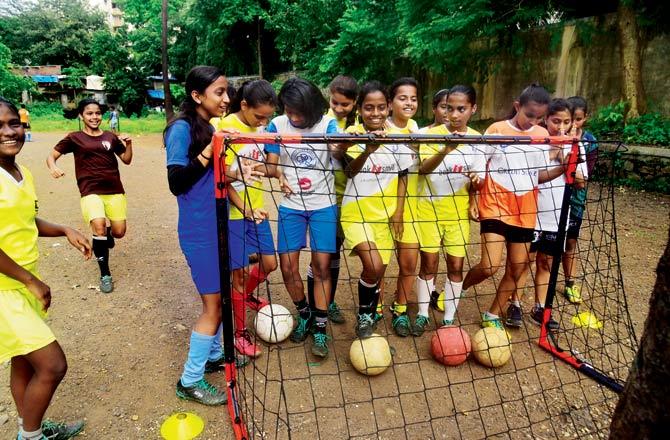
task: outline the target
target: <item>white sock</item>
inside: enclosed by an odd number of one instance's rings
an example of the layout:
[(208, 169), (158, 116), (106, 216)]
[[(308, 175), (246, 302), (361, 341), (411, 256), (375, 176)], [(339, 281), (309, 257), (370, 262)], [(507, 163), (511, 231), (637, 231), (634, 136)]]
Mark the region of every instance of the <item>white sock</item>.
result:
[(514, 305), (517, 307), (520, 307), (520, 302), (517, 298), (517, 300), (513, 300), (512, 303)]
[(21, 417), (17, 417), (17, 421), (19, 429), (19, 430), (23, 429), (23, 418)]
[(434, 290), (435, 292), (435, 278), (433, 278), (424, 281), (427, 283), (429, 291), (431, 294)]
[(431, 291), (429, 285), (429, 281), (423, 279), (417, 276), (416, 282), (416, 286), (418, 307), (418, 314), (429, 318), (429, 311), (428, 313), (430, 299), (430, 295)]
[(41, 427), (37, 430), (32, 432), (26, 431), (22, 428), (21, 427), (20, 433), (21, 439), (24, 440), (39, 440), (42, 436), (42, 431)]
[(444, 307), (444, 320), (449, 321), (453, 320), (455, 316), (459, 301), (462, 288), (462, 282), (453, 282), (448, 279), (445, 285), (445, 291), (443, 307)]
[(488, 311), (487, 310), (484, 314), (484, 320), (489, 321), (497, 319), (499, 319), (499, 316), (491, 313)]

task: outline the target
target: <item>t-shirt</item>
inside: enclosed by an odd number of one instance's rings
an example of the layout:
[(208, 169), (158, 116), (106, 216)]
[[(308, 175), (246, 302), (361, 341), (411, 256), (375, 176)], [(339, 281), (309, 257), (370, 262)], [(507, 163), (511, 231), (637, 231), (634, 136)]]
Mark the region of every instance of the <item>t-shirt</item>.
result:
[[(341, 217), (341, 222), (386, 222), (394, 213), (397, 206), (399, 172), (409, 169), (412, 164), (411, 156), (413, 152), (403, 144), (382, 144), (376, 151), (369, 156), (359, 173), (352, 178), (348, 179), (342, 202)], [(346, 154), (353, 160), (365, 151), (365, 145), (359, 144), (350, 147)], [(347, 129), (347, 133), (361, 133), (361, 126), (354, 126)]]
[[(177, 196), (177, 201), (179, 210), (178, 227), (178, 234), (181, 247), (189, 250), (200, 247), (216, 246), (217, 238), (215, 189), (213, 169), (210, 165), (205, 174), (186, 192)], [(167, 166), (177, 165), (186, 166), (190, 163), (188, 153), (191, 142), (190, 125), (184, 120), (178, 120), (169, 127), (165, 136), (165, 142), (167, 157)]]
[(117, 159), (116, 155), (125, 152), (126, 148), (122, 141), (113, 133), (105, 130), (100, 136), (92, 136), (81, 131), (70, 133), (55, 146), (55, 150), (62, 154), (74, 153), (76, 179), (82, 197), (92, 194), (104, 195), (125, 193), (121, 182)]
[[(278, 146), (259, 144), (231, 144), (226, 151), (226, 156), (225, 163), (232, 170), (237, 170), (239, 166), (238, 159), (245, 158), (249, 158), (255, 161), (266, 162), (266, 153), (280, 154)], [(241, 198), (246, 208), (253, 209), (264, 208), (264, 186), (261, 180), (248, 185), (241, 181), (233, 181), (232, 186)], [(241, 133), (258, 133), (262, 131), (258, 128), (249, 126), (245, 124), (234, 114), (230, 114), (221, 120), (217, 129), (234, 129)], [(234, 220), (244, 219), (244, 214), (231, 203), (229, 219)]]
[[(582, 139), (588, 142), (580, 142), (580, 146), (584, 151), (586, 158), (585, 167), (587, 174), (583, 175), (587, 178), (592, 174), (592, 171), (598, 156), (598, 145), (594, 136), (590, 132), (584, 131), (582, 135)], [(586, 204), (587, 188), (586, 187), (579, 189), (575, 189), (572, 194), (570, 202), (571, 210), (571, 215), (578, 218), (582, 218)], [(584, 167), (580, 169), (584, 172)]]
[[(334, 180), (330, 149), (328, 144), (289, 144), (283, 143), (279, 145), (266, 145), (266, 149), (280, 148), (280, 169), (286, 178), (294, 193), (289, 196), (283, 195), (280, 205), (290, 209), (312, 211), (335, 205)], [(330, 134), (338, 132), (336, 120), (328, 116), (324, 116), (313, 127), (302, 129), (293, 126), (286, 115), (282, 115), (273, 119), (266, 130), (270, 133), (323, 133)]]
[[(419, 154), (411, 148), (407, 147), (410, 152), (411, 163), (407, 180), (407, 190), (403, 215), (404, 223), (410, 223), (418, 221), (418, 217), (417, 206), (419, 194), (419, 186), (422, 185), (423, 178), (420, 177), (418, 172), (419, 166)], [(389, 134), (409, 134), (419, 132), (418, 124), (412, 119), (409, 120), (405, 128), (400, 128), (395, 126), (390, 118), (387, 121), (389, 128), (385, 131)]]
[[(425, 180), (418, 203), (419, 218), (423, 221), (438, 221), (463, 220), (468, 218), (470, 180), (464, 173), (469, 172), (475, 172), (484, 180), (486, 172), (486, 158), (483, 146), (470, 144), (459, 144), (447, 154), (433, 172), (424, 176)], [(443, 148), (445, 144), (420, 144), (420, 158), (422, 162), (437, 154)], [(441, 125), (427, 129), (423, 134), (448, 135), (452, 134), (445, 125)], [(480, 135), (480, 133), (468, 127), (467, 135)]]
[[(347, 118), (337, 118), (336, 114), (334, 112), (330, 107), (328, 111), (326, 114), (326, 116), (333, 118), (336, 120), (337, 125), (341, 132), (345, 130), (347, 127)], [(354, 111), (356, 110), (351, 110)]]
[(23, 124), (27, 124), (29, 121), (29, 114), (30, 114), (27, 110), (27, 109), (22, 108), (17, 112), (19, 113), (20, 121)]
[[(540, 170), (546, 169), (545, 155), (546, 145), (502, 144), (486, 144), (487, 171), (483, 187), (480, 191), (479, 202), (480, 219), (496, 219), (513, 226), (534, 229), (537, 214), (538, 180)], [(527, 130), (523, 131), (513, 126), (507, 120), (494, 123), (486, 130), (485, 135), (548, 137), (548, 132), (543, 127), (534, 126)]]
[[(34, 186), (32, 175), (27, 168), (18, 165), (23, 179), (18, 183), (5, 169), (0, 167), (0, 247), (15, 263), (37, 276), (37, 263), (39, 254), (37, 244), (38, 230), (35, 222), (38, 210), (38, 202)], [(0, 290), (11, 290), (25, 287), (24, 284), (0, 272)]]
[(110, 112), (109, 119), (112, 123), (118, 122), (119, 116), (118, 117), (118, 112), (114, 110)]

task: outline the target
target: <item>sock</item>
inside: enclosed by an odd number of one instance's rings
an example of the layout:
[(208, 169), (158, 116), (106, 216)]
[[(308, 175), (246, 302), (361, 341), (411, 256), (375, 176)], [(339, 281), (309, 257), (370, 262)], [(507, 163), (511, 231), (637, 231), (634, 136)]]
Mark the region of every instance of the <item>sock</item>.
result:
[(462, 289), (462, 282), (453, 282), (447, 279), (445, 286), (445, 293), (443, 307), (444, 305), (444, 320), (454, 320), (456, 312), (460, 298), (460, 294)]
[(107, 227), (107, 231), (106, 235), (108, 244), (108, 248), (110, 249), (114, 248), (115, 244), (115, 240), (113, 236), (111, 231), (111, 227)]
[(574, 285), (574, 280), (570, 279), (566, 279), (565, 284), (566, 287), (568, 288), (572, 288)]
[(541, 303), (537, 302), (536, 301), (535, 306), (538, 309), (542, 309), (543, 307), (543, 305)]
[(260, 263), (252, 266), (251, 270), (249, 272), (248, 279), (246, 284), (244, 293), (247, 295), (254, 292), (261, 283), (266, 280), (267, 276), (260, 268)]
[(335, 254), (331, 254), (331, 264), (330, 268), (331, 282), (331, 295), (330, 304), (333, 304), (335, 300), (335, 295), (339, 278), (340, 268), (340, 256), (339, 252)]
[(315, 312), (316, 310), (314, 294), (314, 283), (313, 270), (310, 264), (307, 269), (307, 291), (308, 295), (307, 296), (310, 307), (312, 312)]
[(94, 234), (92, 242), (93, 246), (93, 251), (99, 265), (101, 276), (109, 276), (111, 275), (109, 267), (109, 249), (106, 236), (95, 236)]
[(400, 304), (394, 301), (392, 308), (394, 314), (397, 315), (405, 314), (407, 311), (407, 304)]
[(216, 336), (211, 336), (192, 331), (190, 341), (188, 357), (184, 366), (184, 370), (180, 380), (183, 386), (188, 387), (193, 385), (204, 377), (205, 364), (206, 364), (212, 343)]
[(322, 310), (316, 309), (314, 313), (315, 315), (315, 324), (314, 329), (316, 333), (325, 334), (328, 320), (327, 310)]
[(520, 308), (521, 307), (520, 304), (520, 300), (516, 299), (517, 300), (512, 300), (512, 304), (515, 305), (515, 306)]
[(25, 431), (22, 427), (20, 431), (20, 436), (21, 440), (40, 440), (43, 436), (42, 430), (41, 427), (38, 430), (34, 431)]
[(311, 315), (311, 311), (310, 306), (307, 302), (306, 298), (301, 299), (303, 300), (298, 301), (294, 301), (294, 303), (299, 314), (301, 318), (306, 320), (310, 319)]
[(213, 361), (219, 360), (223, 356), (222, 343), (222, 324), (220, 324), (215, 335), (211, 345), (209, 353), (208, 360)]
[(428, 280), (423, 280), (427, 283), (429, 291), (430, 292), (436, 291), (435, 286), (435, 278), (432, 278)]
[(429, 318), (429, 313), (428, 311), (430, 299), (430, 295), (431, 291), (427, 280), (417, 277), (416, 282), (417, 299), (418, 307), (418, 314)]
[(372, 315), (375, 311), (378, 300), (378, 288), (377, 284), (367, 283), (361, 279), (359, 279), (358, 287), (359, 305), (359, 314), (368, 314)]
[(19, 430), (23, 429), (23, 418), (21, 417), (17, 417), (17, 421)]
[(235, 328), (235, 332), (236, 336), (242, 333), (246, 328), (246, 303), (245, 301), (246, 295), (243, 294), (233, 289), (231, 295), (234, 317)]
[(488, 311), (487, 310), (484, 314), (484, 320), (489, 321), (499, 319), (499, 316), (491, 313)]

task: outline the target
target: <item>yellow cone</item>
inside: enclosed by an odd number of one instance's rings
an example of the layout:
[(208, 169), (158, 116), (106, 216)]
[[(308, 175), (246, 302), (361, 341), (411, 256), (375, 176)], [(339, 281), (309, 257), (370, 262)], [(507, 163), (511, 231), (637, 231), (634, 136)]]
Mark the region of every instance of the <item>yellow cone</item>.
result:
[(204, 430), (204, 421), (198, 416), (196, 414), (184, 412), (180, 412), (172, 415), (165, 420), (161, 427), (161, 436), (166, 440), (190, 440), (195, 438)]
[(600, 329), (603, 327), (603, 323), (597, 319), (597, 318), (592, 312), (586, 311), (573, 316), (572, 320), (571, 320), (574, 325), (578, 327), (586, 327), (594, 329)]

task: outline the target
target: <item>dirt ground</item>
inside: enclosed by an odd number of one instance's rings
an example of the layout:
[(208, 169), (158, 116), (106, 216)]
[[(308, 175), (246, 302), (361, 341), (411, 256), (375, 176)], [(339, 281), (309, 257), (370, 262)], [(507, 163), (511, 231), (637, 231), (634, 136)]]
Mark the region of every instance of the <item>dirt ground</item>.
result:
[[(200, 301), (191, 282), (189, 271), (178, 245), (176, 229), (177, 217), (176, 201), (167, 188), (164, 153), (159, 135), (134, 137), (135, 156), (131, 167), (120, 166), (129, 204), (128, 233), (111, 252), (111, 266), (117, 288), (111, 295), (104, 295), (97, 290), (98, 270), (95, 261), (83, 262), (75, 250), (69, 247), (65, 239), (40, 239), (41, 273), (54, 294), (49, 322), (68, 358), (69, 370), (48, 412), (48, 417), (59, 420), (87, 419), (87, 428), (80, 438), (103, 439), (157, 439), (163, 419), (173, 413), (184, 410), (196, 412), (206, 421), (202, 439), (232, 439), (226, 407), (208, 408), (176, 399), (174, 391), (186, 354), (191, 326), (200, 310)], [(314, 371), (312, 382), (323, 379), (324, 395), (315, 397), (328, 402), (331, 413), (317, 413), (321, 426), (317, 434), (324, 436), (323, 428), (334, 438), (353, 437), (378, 438), (368, 430), (351, 426), (369, 426), (371, 412), (376, 413), (377, 430), (398, 435), (398, 427), (382, 421), (395, 412), (394, 399), (385, 397), (384, 379), (371, 387), (375, 404), (356, 403), (357, 411), (352, 411), (348, 391), (361, 381), (361, 376), (340, 367), (349, 344), (336, 340), (337, 360), (318, 366), (301, 349), (265, 352), (255, 371), (266, 371), (259, 380), (272, 380), (272, 366), (286, 356), (294, 378), (287, 395), (303, 393), (301, 380)], [(666, 240), (670, 208), (670, 197), (619, 189), (616, 193), (616, 215), (621, 265), (633, 324), (639, 338), (648, 310), (648, 300), (655, 278), (654, 270)], [(29, 167), (34, 175), (40, 204), (40, 217), (86, 230), (81, 218), (72, 157), (64, 157), (59, 161), (67, 176), (57, 181), (50, 177), (44, 163), (47, 154), (64, 133), (34, 133), (34, 142), (26, 144), (19, 158), (20, 163)], [(16, 432), (15, 411), (8, 386), (9, 366), (0, 364), (0, 424), (5, 414), (10, 419), (0, 426), (0, 438), (13, 438)], [(441, 406), (439, 398), (425, 393), (404, 394), (403, 407)], [(395, 339), (395, 362), (405, 360), (415, 345)], [(395, 386), (410, 392), (416, 376), (411, 363), (404, 371), (405, 382)], [(467, 395), (472, 384), (451, 378), (452, 394)], [(330, 393), (327, 371), (342, 371), (338, 385), (343, 389)], [(434, 375), (423, 377), (423, 386), (438, 379), (443, 370), (433, 367)], [(342, 335), (352, 335), (353, 315), (349, 313), (346, 328), (342, 327)], [(486, 388), (475, 390), (480, 405), (486, 401)], [(297, 426), (313, 424), (313, 420), (296, 418), (291, 421)], [(209, 377), (218, 386), (225, 384), (221, 373)], [(473, 409), (461, 405), (459, 417)], [(412, 423), (410, 411), (404, 410), (406, 423)], [(280, 302), (289, 305), (286, 294), (279, 294)], [(343, 294), (342, 303), (351, 306), (352, 300)], [(276, 272), (270, 280), (278, 284), (281, 279)], [(323, 422), (331, 416), (334, 423)], [(467, 428), (467, 421), (458, 425)]]

